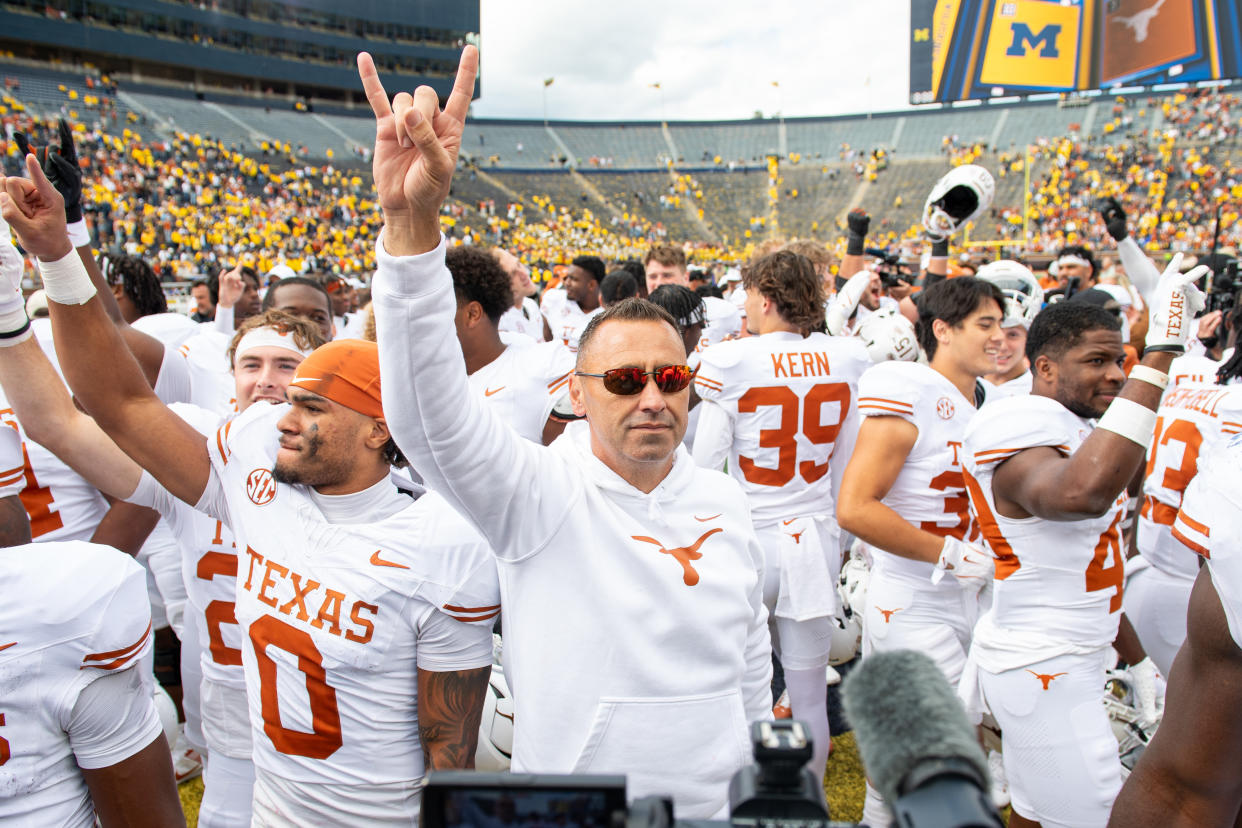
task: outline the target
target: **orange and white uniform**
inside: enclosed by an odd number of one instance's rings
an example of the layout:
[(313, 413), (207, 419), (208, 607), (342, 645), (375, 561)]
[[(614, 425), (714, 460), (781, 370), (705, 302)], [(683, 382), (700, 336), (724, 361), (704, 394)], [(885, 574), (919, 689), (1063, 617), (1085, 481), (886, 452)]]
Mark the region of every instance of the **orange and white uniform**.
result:
[(25, 485), (25, 458), (22, 432), (11, 409), (5, 408), (0, 411), (0, 498), (18, 496)]
[(1236, 646), (1242, 649), (1242, 522), (1239, 518), (1242, 513), (1242, 437), (1234, 436), (1225, 446), (1205, 457), (1198, 474), (1186, 490), (1172, 531), (1174, 536), (1190, 550), (1203, 558), (1224, 611), (1231, 636)]
[(208, 441), (213, 474), (198, 508), (232, 526), (239, 559), (235, 612), (243, 637), (241, 648), (253, 737), (255, 824), (329, 824), (408, 825), (417, 818), (424, 767), (417, 712), (417, 672), (472, 669), (492, 664), (491, 630), (500, 605), (494, 562), (486, 544), (443, 500), (431, 494), (413, 502), (386, 478), (360, 493), (330, 497), (303, 486), (275, 482), (271, 474), (278, 447), (277, 423), (287, 406), (254, 405), (225, 424)]
[[(720, 343), (703, 351), (695, 388), (703, 399), (693, 455), (697, 464), (717, 471), (725, 466), (744, 491), (765, 557), (765, 601), (780, 630), (781, 657), (786, 666), (801, 669), (826, 665), (835, 605), (835, 584), (841, 568), (840, 531), (835, 519), (835, 492), (857, 430), (857, 390), (859, 377), (872, 364), (860, 341), (817, 333), (806, 337), (790, 332), (773, 333)], [(801, 623), (815, 619), (824, 630), (800, 630), (778, 619)]]
[(0, 603), (0, 683), (4, 688), (0, 727), (0, 824), (88, 827), (95, 825), (94, 807), (80, 769), (99, 769), (124, 761), (163, 736), (153, 697), (151, 618), (143, 569), (130, 557), (105, 546), (76, 541), (42, 543), (0, 549), (0, 578), (5, 586), (5, 600)]
[(542, 444), (544, 427), (558, 399), (567, 393), (575, 362), (575, 356), (561, 342), (535, 343), (512, 342), (498, 357), (469, 376), (470, 386), (481, 395), (492, 408), (523, 437), (533, 442)]
[[(884, 362), (871, 367), (859, 380), (859, 413), (865, 417), (897, 416), (915, 426), (919, 433), (903, 467), (882, 502), (919, 530), (974, 543), (979, 533), (971, 518), (962, 472), (962, 447), (967, 426), (977, 414), (973, 400), (967, 400), (949, 380), (926, 365), (904, 362)], [(945, 578), (935, 585), (931, 581), (935, 564), (905, 558), (872, 546), (871, 576), (864, 620), (863, 653), (908, 648), (928, 653), (955, 686), (964, 668), (973, 625), (978, 611), (978, 599), (972, 591), (962, 589), (955, 578)]]
[(1148, 655), (1166, 677), (1176, 654), (1185, 640), (1190, 592), (1199, 569), (1197, 556), (1174, 536), (1172, 529), (1185, 490), (1197, 473), (1199, 461), (1220, 451), (1234, 435), (1242, 433), (1242, 387), (1186, 382), (1168, 389), (1162, 399), (1146, 469), (1138, 527), (1137, 544), (1140, 555), (1127, 561), (1125, 609)]
[(498, 330), (504, 334), (520, 334), (534, 342), (539, 343), (544, 341), (543, 326), (543, 318), (538, 304), (530, 296), (522, 299), (521, 307), (509, 307), (501, 317), (498, 324)]
[(544, 293), (541, 302), (541, 312), (551, 331), (553, 341), (559, 341), (572, 352), (576, 353), (580, 336), (591, 318), (602, 311), (602, 307), (589, 312), (584, 312), (575, 301), (568, 299), (565, 290), (561, 288), (553, 288)]
[(1120, 525), (1129, 499), (1123, 490), (1104, 516), (1072, 521), (1004, 517), (995, 507), (992, 474), (1001, 463), (1025, 449), (1050, 446), (1068, 457), (1088, 438), (1093, 426), (1050, 397), (1034, 395), (1007, 399), (983, 408), (967, 430), (963, 459), (971, 507), (996, 561), (992, 608), (976, 624), (968, 668), (960, 691), (971, 711), (990, 710), (1001, 727), (1005, 768), (1016, 812), (1045, 826), (1104, 826), (1121, 782), (1121, 766), (1116, 745), (1100, 695), (1121, 612), (1124, 574)]

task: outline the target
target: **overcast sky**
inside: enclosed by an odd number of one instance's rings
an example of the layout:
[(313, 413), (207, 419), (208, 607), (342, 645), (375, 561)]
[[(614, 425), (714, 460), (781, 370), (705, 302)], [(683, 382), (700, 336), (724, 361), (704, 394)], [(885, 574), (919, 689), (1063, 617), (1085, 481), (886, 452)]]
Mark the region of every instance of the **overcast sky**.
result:
[(546, 90), (547, 118), (567, 120), (704, 119), (747, 119), (757, 110), (793, 116), (857, 113), (905, 108), (908, 94), (909, 0), (521, 0), (481, 0), (482, 95), (473, 106), (474, 117), (543, 118), (544, 78), (555, 78)]

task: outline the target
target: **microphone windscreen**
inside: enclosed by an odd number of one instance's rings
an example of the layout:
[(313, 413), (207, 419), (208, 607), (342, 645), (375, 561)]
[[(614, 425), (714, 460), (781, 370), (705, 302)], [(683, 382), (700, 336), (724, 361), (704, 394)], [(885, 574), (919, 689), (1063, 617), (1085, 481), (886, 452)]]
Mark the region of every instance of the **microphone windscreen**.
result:
[(890, 805), (897, 800), (902, 782), (922, 761), (930, 759), (958, 759), (966, 761), (977, 770), (981, 780), (988, 780), (987, 762), (962, 704), (935, 663), (925, 655), (908, 649), (873, 654), (863, 659), (845, 680), (842, 692), (844, 711), (855, 732), (856, 741), (866, 772), (873, 785)]

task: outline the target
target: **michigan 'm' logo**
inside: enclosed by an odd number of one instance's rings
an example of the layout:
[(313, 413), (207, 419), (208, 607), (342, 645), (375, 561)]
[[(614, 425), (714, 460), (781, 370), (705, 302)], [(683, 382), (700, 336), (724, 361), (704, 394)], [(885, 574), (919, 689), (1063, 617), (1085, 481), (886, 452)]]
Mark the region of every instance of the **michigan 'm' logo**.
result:
[(979, 77), (981, 83), (1003, 87), (1027, 87), (1055, 89), (1074, 89), (1077, 81), (1079, 42), (1082, 14), (1081, 7), (1042, 0), (1008, 0), (995, 6), (988, 28), (988, 37)]

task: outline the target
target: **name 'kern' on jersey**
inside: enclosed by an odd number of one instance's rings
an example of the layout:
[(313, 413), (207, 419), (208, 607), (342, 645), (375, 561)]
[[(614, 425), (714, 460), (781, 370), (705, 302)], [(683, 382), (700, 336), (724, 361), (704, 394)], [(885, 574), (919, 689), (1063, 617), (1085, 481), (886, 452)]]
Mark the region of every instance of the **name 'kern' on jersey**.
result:
[(1184, 492), (1197, 472), (1199, 458), (1211, 456), (1224, 447), (1233, 436), (1242, 433), (1242, 386), (1225, 386), (1194, 383), (1185, 383), (1170, 388), (1161, 400), (1153, 440), (1149, 449), (1138, 528), (1137, 545), (1144, 558), (1166, 573), (1192, 579), (1199, 573), (1197, 557), (1172, 535), (1172, 529)]
[(756, 524), (789, 517), (836, 513), (829, 464), (843, 427), (856, 413), (857, 380), (871, 364), (866, 351), (859, 340), (814, 333), (807, 337), (791, 332), (776, 332), (719, 343), (703, 351), (695, 386), (702, 399), (720, 405), (731, 420), (733, 439), (728, 458), (728, 473), (743, 486)]
[[(360, 806), (369, 824), (395, 824), (417, 815), (417, 783), (425, 772), (416, 711), (417, 669), (440, 671), (478, 668), (491, 663), (491, 628), (500, 604), (494, 560), (484, 540), (438, 496), (430, 494), (360, 523), (328, 524), (309, 487), (275, 482), (271, 473), (278, 449), (277, 422), (289, 406), (255, 405), (225, 424), (208, 442), (214, 472), (201, 506), (233, 527), (239, 558), (236, 618), (243, 632), (242, 652), (254, 742), (257, 808), (261, 796), (276, 800), (274, 810), (298, 820), (317, 813), (323, 821), (351, 822)], [(405, 499), (386, 478), (362, 494), (374, 503)]]
[[(6, 596), (0, 603), (0, 798), (0, 823), (21, 825), (94, 826), (94, 807), (79, 767), (101, 768), (127, 757), (91, 756), (79, 744), (75, 755), (74, 709), (82, 692), (97, 679), (136, 668), (136, 692), (151, 693), (151, 620), (144, 569), (131, 558), (108, 547), (68, 540), (0, 549), (0, 573)], [(143, 733), (138, 748), (147, 746), (159, 733), (158, 722), (152, 717), (154, 729)]]
[[(1019, 519), (1006, 517), (997, 510), (992, 485), (995, 468), (1018, 452), (1035, 447), (1050, 447), (1069, 457), (1091, 433), (1092, 426), (1052, 398), (1034, 395), (1006, 399), (983, 408), (967, 430), (964, 458), (965, 477), (973, 509), (985, 540), (996, 558), (993, 609), (976, 628), (975, 644), (989, 647), (988, 637), (998, 628), (1009, 631), (1038, 631), (1047, 641), (1033, 661), (1067, 652), (1086, 651), (1109, 645), (1115, 638), (1121, 610), (1124, 573), (1120, 527), (1128, 499), (1124, 489), (1104, 516), (1061, 522), (1034, 517)], [(995, 626), (986, 623), (991, 616)]]
[(1173, 535), (1191, 551), (1203, 557), (1226, 617), (1231, 636), (1238, 647), (1242, 649), (1242, 437), (1235, 436), (1227, 445), (1205, 457), (1199, 473), (1187, 488), (1172, 531)]
[[(859, 413), (864, 417), (897, 416), (915, 426), (918, 435), (896, 480), (882, 502), (918, 528), (938, 536), (970, 541), (978, 537), (978, 529), (972, 521), (962, 473), (962, 447), (967, 426), (976, 415), (976, 409), (947, 378), (930, 367), (916, 363), (886, 362), (872, 366), (859, 381)], [(876, 547), (882, 555), (883, 566), (923, 579), (930, 578), (935, 565), (894, 555)]]

